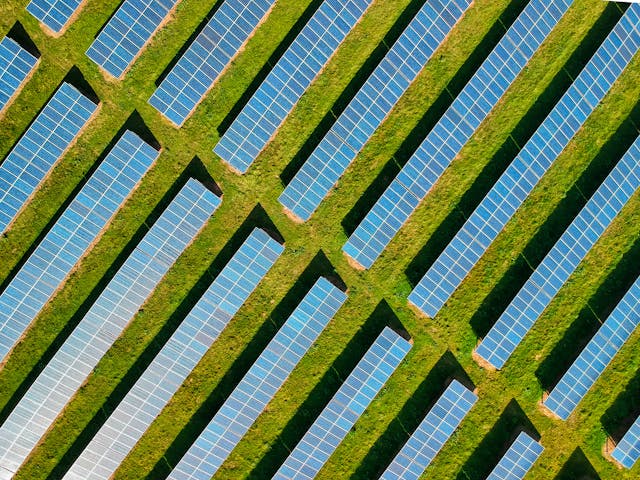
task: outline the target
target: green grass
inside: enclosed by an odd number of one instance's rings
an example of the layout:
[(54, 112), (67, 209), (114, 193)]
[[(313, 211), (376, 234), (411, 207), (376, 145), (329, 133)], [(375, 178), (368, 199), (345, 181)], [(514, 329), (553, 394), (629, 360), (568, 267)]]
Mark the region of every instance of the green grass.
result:
[[(233, 175), (211, 151), (218, 139), (218, 127), (306, 8), (310, 1), (292, 0), (278, 2), (271, 15), (182, 129), (175, 130), (146, 103), (159, 76), (215, 2), (181, 1), (173, 20), (159, 32), (122, 82), (108, 82), (83, 53), (119, 1), (89, 2), (64, 36), (56, 40), (46, 36), (17, 0), (7, 0), (0, 5), (0, 29), (4, 34), (19, 19), (43, 55), (38, 70), (3, 118), (0, 155), (5, 155), (72, 66), (76, 64), (103, 102), (100, 112), (0, 243), (0, 282), (6, 278), (135, 109), (164, 148), (160, 159), (84, 261), (39, 317), (0, 372), (0, 410), (4, 415), (56, 338), (80, 319), (78, 312), (108, 279), (121, 252), (196, 155), (224, 192), (223, 203), (201, 234), (170, 271), (138, 315), (102, 361), (16, 477), (22, 479), (54, 478), (63, 473), (68, 451), (85, 445), (75, 439), (105, 417), (105, 398), (119, 393), (161, 341), (154, 340), (168, 322), (175, 322), (197, 297), (191, 288), (208, 284), (219, 267), (219, 257), (239, 242), (234, 233), (259, 203), (286, 241), (285, 253), (116, 473), (118, 479), (136, 479), (164, 471), (172, 453), (188, 446), (213, 414), (199, 408), (216, 405), (248, 366), (237, 361), (254, 355), (251, 339), (265, 341), (282, 316), (301, 296), (287, 295), (320, 249), (349, 288), (349, 300), (221, 469), (218, 478), (261, 478), (292, 445), (281, 443), (331, 397), (331, 391), (373, 336), (371, 325), (395, 316), (413, 337), (413, 350), (322, 471), (319, 478), (370, 478), (364, 461), (371, 446), (388, 456), (403, 442), (397, 422), (416, 422), (444, 385), (424, 386), (425, 377), (441, 383), (448, 373), (464, 370), (478, 388), (479, 402), (424, 476), (432, 479), (479, 478), (470, 457), (513, 399), (541, 436), (546, 449), (529, 478), (553, 478), (567, 464), (579, 470), (586, 460), (602, 478), (638, 478), (640, 467), (621, 472), (600, 455), (606, 434), (600, 419), (639, 369), (640, 333), (634, 335), (567, 423), (543, 416), (538, 407), (543, 391), (535, 372), (586, 305), (604, 302), (594, 294), (612, 272), (635, 267), (622, 260), (640, 234), (640, 196), (635, 196), (522, 343), (503, 371), (492, 373), (479, 369), (469, 356), (477, 340), (470, 321), (487, 296), (515, 263), (603, 146), (632, 111), (640, 94), (640, 58), (635, 60), (438, 317), (430, 321), (417, 316), (405, 303), (410, 286), (406, 271), (445, 219), (460, 209), (460, 200), (478, 179), (496, 179), (485, 168), (503, 168), (510, 159), (496, 156), (526, 113), (562, 73), (566, 63), (606, 7), (606, 2), (578, 0), (507, 94), (370, 271), (354, 271), (339, 250), (346, 239), (341, 223), (388, 162), (404, 162), (403, 141), (415, 128), (434, 120), (422, 116), (456, 87), (457, 74), (472, 53), (511, 2), (504, 0), (478, 0), (310, 221), (302, 225), (291, 223), (276, 200), (283, 187), (279, 176), (321, 121), (408, 5), (415, 9), (415, 0), (378, 0), (302, 99), (277, 136), (245, 176)], [(412, 416), (404, 404), (418, 407)]]

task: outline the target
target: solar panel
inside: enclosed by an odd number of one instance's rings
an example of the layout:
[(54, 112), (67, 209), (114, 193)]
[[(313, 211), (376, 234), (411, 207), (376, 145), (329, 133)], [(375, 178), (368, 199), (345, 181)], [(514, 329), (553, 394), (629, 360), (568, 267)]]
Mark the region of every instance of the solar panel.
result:
[(640, 277), (628, 291), (561, 379), (544, 401), (544, 406), (561, 419), (566, 420), (590, 389), (617, 353), (637, 327), (640, 322)]
[(477, 396), (456, 380), (453, 380), (385, 471), (381, 476), (380, 480), (417, 480), (432, 461), (465, 417), (477, 400)]
[(60, 34), (84, 1), (85, 0), (32, 0), (25, 9), (43, 24), (56, 34)]
[(302, 95), (321, 71), (340, 44), (362, 16), (373, 0), (325, 0), (321, 5), (271, 71), (214, 148), (214, 152), (238, 172), (245, 173), (276, 132)]
[(180, 0), (125, 0), (101, 31), (89, 48), (86, 53), (89, 58), (110, 75), (116, 78), (122, 78), (124, 74), (130, 67), (157, 30), (166, 19)]
[(0, 233), (5, 232), (53, 167), (79, 135), (81, 130), (96, 111), (98, 106), (69, 84), (64, 82), (26, 131), (0, 166)]
[(409, 86), (470, 5), (472, 0), (428, 0), (416, 15), (380, 63), (306, 161), (279, 198), (280, 203), (297, 218), (307, 221), (386, 117)]
[(19, 44), (6, 35), (0, 42), (0, 113), (5, 109), (12, 100), (19, 92), (20, 88), (25, 84), (29, 76), (34, 70), (39, 60), (19, 45)]
[(633, 466), (640, 456), (640, 418), (638, 418), (624, 436), (612, 452), (611, 454), (612, 458), (629, 470)]
[(442, 174), (490, 112), (573, 2), (569, 0), (559, 0), (551, 2), (544, 0), (531, 0), (432, 130), (343, 246), (343, 251), (363, 268), (370, 268)]
[(281, 254), (284, 247), (260, 229), (256, 227), (170, 338), (68, 471), (64, 478), (71, 480), (94, 480), (110, 478), (191, 372)]
[(249, 370), (205, 429), (199, 436), (168, 477), (169, 480), (181, 480), (211, 478), (217, 471), (272, 399), (276, 393), (346, 299), (347, 295), (323, 278), (319, 278), (315, 284)]
[[(503, 313), (476, 350), (477, 355), (496, 368), (501, 368), (512, 353), (577, 267), (640, 185), (640, 139), (638, 139), (624, 156), (539, 265)], [(640, 34), (636, 34), (638, 38), (638, 46), (640, 46)]]
[(386, 326), (357, 365), (285, 461), (273, 478), (278, 480), (309, 479), (314, 478), (380, 390), (411, 348), (411, 344)]
[(192, 113), (205, 95), (223, 73), (245, 44), (273, 6), (276, 0), (226, 0), (215, 12), (211, 19), (171, 70), (150, 98), (149, 103), (176, 126), (181, 126)]
[(611, 87), (640, 46), (640, 34), (637, 29), (640, 24), (640, 5), (630, 7), (573, 83), (533, 135), (424, 276), (409, 296), (409, 300), (428, 316), (433, 317), (450, 297), (531, 192), (540, 179), (568, 144)]
[(197, 181), (190, 179), (142, 239), (76, 327), (16, 405), (0, 428), (0, 471), (16, 472), (87, 378), (93, 369), (129, 323), (178, 257), (191, 242), (221, 202), (219, 198)]
[(544, 449), (541, 445), (524, 432), (521, 432), (509, 449), (501, 459), (487, 479), (488, 480), (522, 480), (543, 451)]
[(92, 175), (7, 286), (0, 296), (0, 364), (6, 359), (12, 349), (44, 306), (55, 294), (70, 273), (99, 237), (118, 210), (159, 155), (157, 151), (131, 132), (127, 131)]

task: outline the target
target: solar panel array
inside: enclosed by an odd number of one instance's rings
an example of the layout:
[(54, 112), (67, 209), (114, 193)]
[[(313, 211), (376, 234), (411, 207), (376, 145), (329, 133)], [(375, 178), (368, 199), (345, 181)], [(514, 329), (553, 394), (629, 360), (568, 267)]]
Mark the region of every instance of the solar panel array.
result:
[(334, 124), (280, 196), (279, 201), (288, 211), (306, 222), (390, 112), (402, 95), (471, 4), (471, 0), (429, 0), (423, 6)]
[(19, 45), (19, 44), (6, 35), (0, 42), (0, 112), (3, 111), (18, 92), (20, 88), (26, 81), (28, 77), (34, 70), (39, 60)]
[(456, 380), (453, 380), (385, 471), (381, 476), (380, 480), (417, 480), (432, 461), (465, 417), (477, 400), (477, 396)]
[(304, 355), (312, 345), (347, 298), (346, 294), (322, 277), (317, 281), (246, 374), (205, 429), (189, 449), (169, 476), (169, 480), (182, 480), (211, 478), (217, 471), (272, 399)]
[(226, 0), (215, 12), (211, 19), (151, 96), (149, 103), (176, 126), (181, 126), (192, 113), (198, 104), (235, 57), (273, 6), (276, 0)]
[(457, 155), (515, 79), (541, 44), (573, 2), (569, 0), (558, 0), (551, 2), (544, 0), (531, 0), (435, 126), (356, 229), (343, 247), (343, 251), (363, 268), (370, 268), (452, 161)]
[(62, 156), (97, 109), (97, 105), (65, 81), (60, 87), (20, 139), (0, 166), (0, 234), (6, 230), (56, 163)]
[(71, 271), (90, 248), (158, 156), (159, 152), (147, 144), (132, 132), (127, 131), (92, 175), (7, 286), (0, 296), (0, 364), (6, 359), (9, 353), (44, 306), (60, 287)]
[(87, 51), (87, 56), (110, 75), (116, 78), (121, 78), (137, 57), (159, 27), (167, 18), (179, 0), (125, 0), (98, 35)]
[(609, 90), (640, 46), (640, 34), (637, 29), (640, 24), (640, 5), (628, 9), (598, 50), (540, 126), (424, 276), (409, 296), (409, 300), (428, 316), (433, 317), (450, 297), (531, 192), (540, 179), (558, 157)]
[(260, 229), (255, 229), (238, 250), (170, 338), (68, 471), (64, 478), (72, 480), (94, 480), (110, 478), (201, 359), (272, 266), (285, 248)]
[(285, 461), (273, 478), (278, 480), (307, 479), (314, 478), (395, 370), (411, 348), (411, 344), (387, 326), (372, 345)]
[(373, 0), (324, 0), (320, 6), (239, 114), (213, 150), (235, 170), (245, 173), (256, 158), (274, 135), (292, 109), (350, 31), (360, 19)]
[(640, 457), (640, 416), (634, 423), (614, 449), (611, 454), (612, 458), (629, 470), (635, 464)]
[(487, 479), (488, 480), (522, 480), (527, 473), (536, 461), (544, 449), (540, 444), (524, 432), (521, 432), (509, 449), (501, 459)]
[(543, 402), (548, 409), (562, 419), (566, 420), (580, 402), (640, 323), (640, 277), (628, 291), (561, 379)]
[(640, 137), (631, 147), (614, 168), (535, 270), (477, 348), (475, 354), (496, 368), (502, 368), (507, 360), (587, 254), (620, 212), (629, 199), (640, 186)]
[(220, 199), (197, 181), (190, 179), (142, 239), (82, 319), (11, 412), (0, 428), (0, 468), (15, 473), (104, 355), (138, 311), (167, 271), (204, 225), (220, 203)]
[(85, 0), (32, 0), (25, 9), (43, 24), (55, 33), (60, 33), (83, 2)]

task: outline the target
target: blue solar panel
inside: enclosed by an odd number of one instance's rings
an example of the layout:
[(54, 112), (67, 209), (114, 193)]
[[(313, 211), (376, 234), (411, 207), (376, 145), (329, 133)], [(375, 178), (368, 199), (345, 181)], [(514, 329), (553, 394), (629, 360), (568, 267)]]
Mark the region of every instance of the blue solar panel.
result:
[(624, 206), (633, 193), (640, 187), (640, 138), (628, 151), (542, 261), (503, 313), (476, 350), (477, 355), (496, 368), (501, 368), (512, 353), (577, 267)]
[(638, 418), (624, 436), (612, 452), (611, 454), (612, 458), (622, 465), (624, 468), (630, 469), (640, 457), (640, 418)]
[(106, 227), (117, 211), (156, 159), (160, 153), (128, 130), (92, 175), (5, 289), (0, 296), (0, 363), (2, 363), (47, 302), (52, 298), (68, 276)]
[(25, 9), (43, 24), (56, 34), (60, 34), (74, 14), (79, 8), (81, 4), (85, 0), (32, 0)]
[(276, 393), (346, 299), (347, 295), (324, 278), (320, 278), (315, 284), (249, 370), (205, 429), (183, 457), (169, 476), (169, 480), (194, 480), (212, 477), (217, 471), (259, 416)]
[(571, 5), (573, 0), (531, 0), (472, 78), (419, 147), (343, 246), (343, 251), (363, 268), (370, 268), (431, 188), (460, 151), (521, 71), (537, 49)]
[(167, 18), (179, 0), (125, 0), (113, 16), (101, 31), (86, 53), (88, 57), (109, 74), (116, 78), (121, 78), (130, 67), (159, 27)]
[(373, 0), (325, 0), (286, 51), (215, 147), (214, 151), (234, 169), (244, 174), (273, 136), (303, 94), (350, 31), (363, 15)]
[(230, 321), (282, 253), (284, 247), (259, 228), (253, 231), (170, 338), (155, 358), (68, 471), (64, 478), (71, 480), (97, 480), (111, 477), (124, 459), (133, 448)]
[(39, 60), (32, 55), (11, 38), (5, 36), (0, 43), (0, 113), (5, 109), (14, 97), (18, 94), (20, 89), (34, 70)]
[(0, 428), (0, 471), (16, 472), (87, 378), (93, 369), (133, 318), (168, 270), (201, 229), (221, 202), (219, 198), (195, 180), (190, 179), (146, 234), (105, 288), (86, 314), (13, 409)]
[(276, 480), (309, 479), (314, 478), (392, 374), (411, 348), (411, 344), (386, 326), (381, 333), (301, 440), (274, 476)]
[[(637, 29), (640, 25), (640, 4), (630, 7), (598, 50), (554, 108), (475, 210), (409, 296), (409, 300), (428, 316), (435, 316), (521, 205), (547, 170), (568, 144), (611, 87), (640, 46), (640, 34)], [(544, 277), (543, 281), (548, 280), (547, 273), (541, 272)]]
[(152, 95), (148, 102), (176, 126), (181, 126), (232, 61), (273, 6), (276, 0), (226, 0), (215, 12), (213, 16)]
[(384, 480), (417, 480), (432, 461), (465, 417), (477, 400), (477, 396), (457, 381), (453, 380), (379, 479)]
[(640, 277), (628, 291), (561, 379), (544, 401), (544, 406), (565, 421), (594, 384), (611, 361), (640, 323)]
[(280, 203), (295, 216), (305, 221), (310, 217), (386, 117), (409, 86), (470, 5), (472, 0), (428, 0), (407, 27), (310, 156), (279, 198)]
[(74, 87), (67, 83), (63, 83), (15, 146), (0, 166), (0, 233), (6, 231), (41, 183), (77, 137), (90, 118), (97, 111), (97, 105), (83, 95)]
[(488, 480), (522, 480), (527, 473), (536, 461), (544, 449), (541, 445), (524, 432), (521, 432), (517, 438), (499, 462), (487, 479)]

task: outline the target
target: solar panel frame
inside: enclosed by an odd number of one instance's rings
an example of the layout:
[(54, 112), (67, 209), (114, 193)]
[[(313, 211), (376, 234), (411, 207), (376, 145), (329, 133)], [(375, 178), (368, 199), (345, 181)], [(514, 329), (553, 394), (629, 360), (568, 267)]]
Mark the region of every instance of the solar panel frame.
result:
[[(640, 35), (638, 31), (640, 6), (631, 6), (626, 12), (569, 88), (467, 220), (410, 294), (408, 301), (429, 317), (434, 317), (444, 305), (523, 203), (542, 177), (566, 147), (627, 65), (632, 56), (626, 47), (636, 51), (640, 46)], [(615, 77), (611, 77), (602, 73), (601, 65)]]
[(278, 480), (307, 479), (314, 478), (362, 414), (370, 404), (411, 348), (412, 344), (386, 326), (300, 441), (273, 477)]
[(246, 104), (214, 148), (214, 152), (235, 171), (244, 174), (253, 162), (275, 135), (302, 95), (308, 88), (331, 58), (344, 39), (363, 16), (373, 0), (324, 0)]
[(217, 471), (258, 418), (293, 371), (299, 362), (346, 300), (348, 295), (321, 276), (293, 312), (232, 392), (204, 430), (198, 437), (169, 475), (168, 480), (211, 478)]
[(197, 181), (190, 178), (147, 232), (81, 320), (18, 402), (0, 427), (0, 469), (15, 473), (36, 446), (103, 356), (131, 321), (176, 259), (192, 241), (219, 205), (222, 200)]
[(229, 65), (238, 55), (270, 12), (276, 0), (225, 0), (151, 96), (148, 102), (168, 120), (178, 127), (182, 126), (205, 96), (224, 73)]
[(0, 234), (6, 231), (57, 163), (64, 155), (79, 136), (83, 129), (98, 110), (98, 105), (84, 95), (71, 84), (64, 82), (57, 90), (48, 102), (0, 165)]
[(27, 82), (39, 63), (39, 59), (34, 56), (9, 36), (5, 36), (0, 42), (0, 116), (20, 92), (22, 88)]
[(56, 36), (61, 35), (71, 22), (73, 18), (79, 11), (86, 0), (31, 0), (25, 9), (52, 33)]
[(302, 221), (307, 221), (389, 114), (401, 97), (470, 6), (472, 0), (428, 0), (421, 8), (332, 126), (279, 197), (279, 201), (286, 211)]
[(640, 416), (633, 424), (613, 450), (611, 454), (611, 457), (622, 466), (627, 469), (631, 469), (640, 457)]
[(349, 237), (342, 250), (357, 266), (367, 269), (372, 266), (456, 156), (471, 137), (552, 29), (572, 4), (572, 0), (560, 0), (552, 2), (541, 0), (531, 0), (434, 127), (429, 133), (389, 186)]
[(67, 472), (64, 478), (70, 480), (96, 480), (111, 477), (122, 462), (187, 378), (192, 371), (283, 252), (284, 247), (261, 229), (255, 228), (236, 252), (125, 396)]
[(180, 0), (125, 0), (103, 28), (85, 54), (105, 72), (116, 79), (122, 79), (154, 35), (167, 20), (176, 7)]
[(433, 460), (474, 405), (478, 398), (476, 394), (454, 379), (447, 387), (435, 404), (380, 477), (381, 480), (417, 480)]
[(2, 314), (0, 321), (0, 365), (6, 360), (12, 350), (42, 309), (61, 287), (68, 276), (101, 235), (117, 212), (138, 185), (143, 176), (151, 167), (159, 155), (158, 151), (146, 143), (131, 131), (126, 131), (81, 189), (0, 295), (0, 310)]
[(522, 480), (545, 449), (536, 441), (525, 432), (521, 432), (513, 443), (487, 478), (487, 480)]

